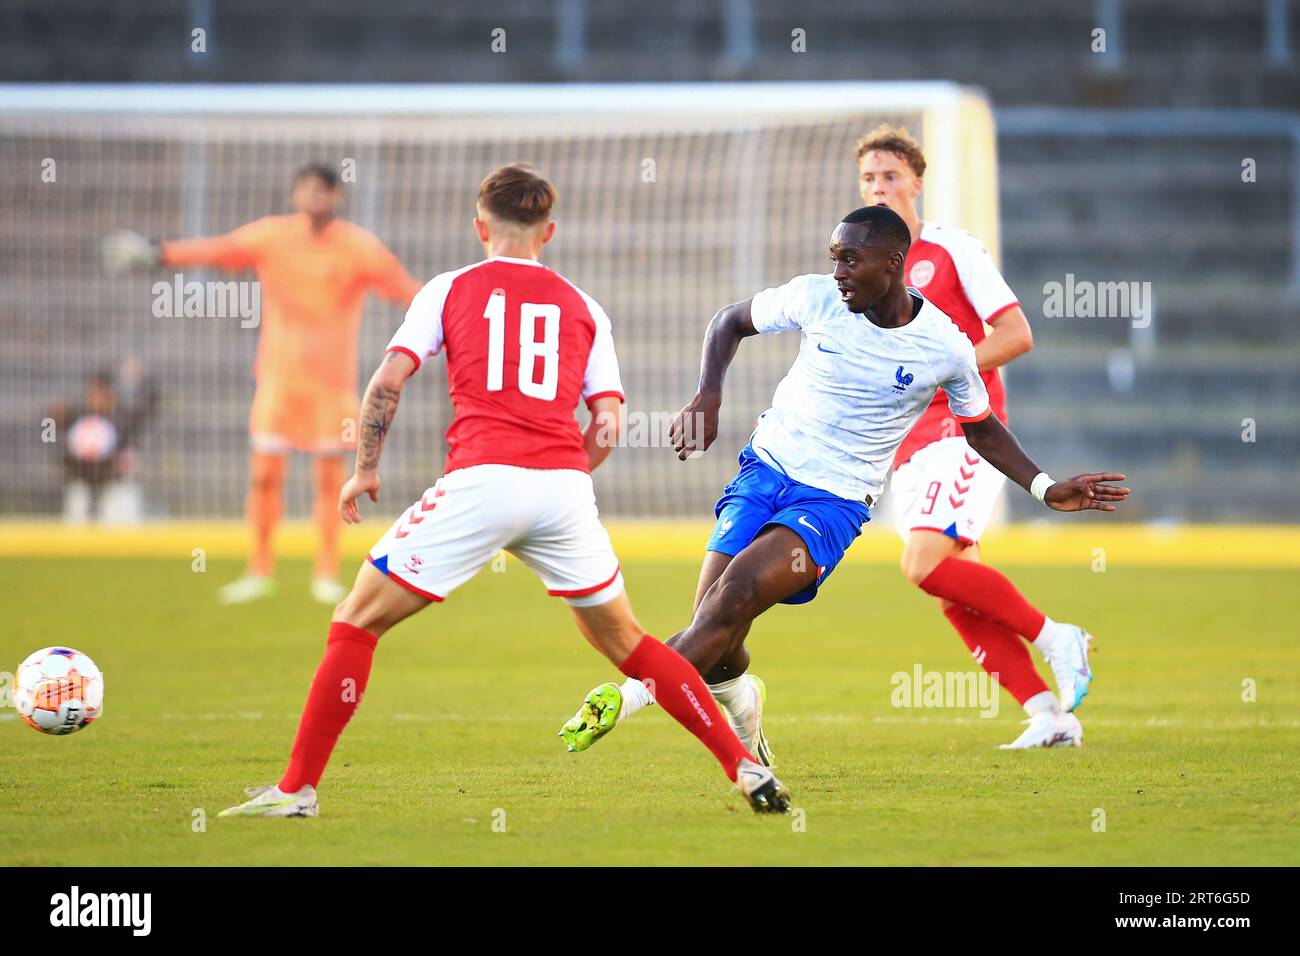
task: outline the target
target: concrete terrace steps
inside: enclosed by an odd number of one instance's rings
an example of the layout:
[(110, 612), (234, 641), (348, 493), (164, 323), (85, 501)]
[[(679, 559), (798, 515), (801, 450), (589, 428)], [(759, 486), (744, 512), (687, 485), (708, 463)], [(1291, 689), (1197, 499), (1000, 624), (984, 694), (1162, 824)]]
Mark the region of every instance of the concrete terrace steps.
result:
[[(805, 0), (801, 3), (755, 0), (752, 57), (739, 62), (728, 58), (725, 2), (612, 0), (585, 4), (586, 59), (574, 64), (556, 58), (559, 22), (555, 3), (508, 0), (483, 5), (405, 1), (360, 6), (339, 0), (302, 0), (287, 8), (249, 0), (223, 0), (212, 5), (208, 53), (191, 54), (188, 5), (160, 0), (114, 5), (76, 0), (53, 7), (38, 0), (10, 0), (0, 12), (0, 76), (9, 80), (319, 82), (704, 80), (726, 78), (904, 79), (942, 77), (983, 85), (1000, 104), (1300, 106), (1297, 65), (1278, 70), (1266, 62), (1263, 2), (1225, 13), (1223, 3), (1156, 0), (1121, 3), (1125, 57), (1113, 71), (1089, 49), (1095, 14), (1091, 3), (1008, 4), (1003, 0), (877, 0), (870, 4), (847, 4), (839, 0)], [(507, 53), (490, 52), (491, 30), (507, 30)], [(790, 30), (806, 30), (807, 52), (790, 51)], [(1291, 47), (1300, 49), (1300, 17), (1293, 12)]]
[[(1300, 302), (1291, 289), (1293, 229), (1293, 148), (1285, 139), (1195, 136), (1170, 138), (1043, 136), (1001, 136), (999, 143), (1003, 265), (1009, 282), (1021, 297), (1042, 343), (1099, 341), (1122, 346), (1130, 336), (1127, 322), (1044, 317), (1045, 286), (1074, 274), (1076, 282), (1150, 281), (1157, 305), (1157, 341), (1164, 344), (1197, 342), (1211, 347), (1300, 341)], [(1246, 155), (1256, 160), (1257, 182), (1241, 182), (1241, 159)]]

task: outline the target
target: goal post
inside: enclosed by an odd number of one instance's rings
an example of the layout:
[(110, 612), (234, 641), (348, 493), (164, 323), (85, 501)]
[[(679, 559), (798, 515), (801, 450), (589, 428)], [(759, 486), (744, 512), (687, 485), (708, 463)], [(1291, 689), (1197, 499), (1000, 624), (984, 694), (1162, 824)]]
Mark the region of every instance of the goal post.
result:
[(927, 157), (927, 174), (922, 195), (922, 215), (939, 223), (953, 225), (971, 233), (981, 240), (996, 262), (1000, 263), (1000, 223), (996, 131), (991, 105), (982, 94), (964, 89), (922, 114), (922, 145)]
[[(788, 335), (747, 341), (728, 377), (721, 432), (714, 452), (683, 465), (664, 446), (667, 420), (694, 392), (703, 329), (717, 308), (798, 274), (827, 270), (826, 238), (839, 217), (858, 203), (853, 156), (855, 140), (882, 120), (909, 127), (928, 155), (922, 214), (973, 232), (997, 255), (998, 227), (995, 135), (990, 105), (979, 91), (947, 83), (860, 83), (391, 86), (168, 86), (0, 85), (0, 318), (10, 330), (0, 367), (0, 428), (13, 452), (0, 492), (0, 514), (58, 513), (63, 448), (41, 438), (46, 407), (78, 398), (86, 374), (134, 358), (157, 382), (159, 407), (140, 432), (137, 458), (147, 511), (154, 517), (236, 517), (242, 510), (256, 324), (231, 315), (183, 315), (157, 306), (183, 283), (252, 279), (198, 270), (110, 277), (100, 269), (95, 244), (106, 233), (129, 228), (158, 239), (220, 234), (263, 215), (288, 212), (289, 179), (299, 166), (318, 161), (340, 170), (346, 193), (341, 215), (373, 231), (422, 280), (482, 257), (469, 225), (480, 178), (501, 162), (532, 161), (559, 189), (558, 232), (543, 258), (598, 299), (612, 318), (628, 402), (627, 443), (596, 476), (603, 513), (631, 517), (703, 516), (734, 469), (734, 456), (788, 366), (795, 344)], [(385, 455), (385, 496), (392, 509), (419, 494), (439, 473), (450, 409), (440, 371), (419, 376), (408, 389)], [(371, 299), (362, 325), (359, 378), (363, 382), (402, 315), (397, 306)], [(289, 482), (289, 511), (302, 514), (309, 508), (308, 482)]]

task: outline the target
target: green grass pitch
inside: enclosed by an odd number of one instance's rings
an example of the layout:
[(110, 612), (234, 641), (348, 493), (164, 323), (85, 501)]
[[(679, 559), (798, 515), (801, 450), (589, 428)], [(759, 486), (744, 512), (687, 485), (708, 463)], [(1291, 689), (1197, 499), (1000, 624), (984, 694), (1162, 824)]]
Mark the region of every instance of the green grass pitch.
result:
[[(10, 670), (37, 647), (64, 642), (90, 653), (106, 672), (106, 715), (67, 739), (39, 736), (6, 711), (0, 728), (0, 865), (561, 864), (1014, 864), (1155, 865), (1300, 864), (1300, 641), (1300, 594), (1293, 571), (1009, 568), (1024, 591), (1055, 618), (1080, 622), (1098, 634), (1097, 681), (1080, 712), (1086, 735), (1083, 749), (1006, 753), (995, 748), (1018, 734), (1020, 711), (1005, 693), (996, 718), (980, 718), (976, 709), (903, 709), (890, 705), (895, 671), (976, 669), (964, 647), (930, 602), (888, 566), (844, 565), (813, 605), (770, 611), (750, 635), (755, 670), (769, 681), (768, 730), (799, 815), (761, 818), (748, 810), (704, 749), (657, 709), (639, 714), (586, 754), (567, 755), (555, 733), (592, 684), (618, 676), (578, 635), (566, 610), (520, 564), (482, 573), (454, 596), (382, 638), (365, 702), (345, 734), (321, 785), (322, 817), (312, 820), (218, 820), (217, 811), (240, 800), (243, 786), (277, 780), (323, 643), (329, 612), (306, 599), (306, 565), (284, 564), (279, 599), (240, 608), (217, 607), (213, 589), (239, 572), (237, 564), (212, 562), (204, 574), (191, 573), (188, 559), (0, 560), (9, 611), (0, 644), (0, 670)], [(698, 569), (695, 564), (638, 562), (624, 567), (633, 601), (647, 630), (665, 637), (685, 623)], [(1242, 700), (1246, 679), (1254, 681), (1255, 701)]]

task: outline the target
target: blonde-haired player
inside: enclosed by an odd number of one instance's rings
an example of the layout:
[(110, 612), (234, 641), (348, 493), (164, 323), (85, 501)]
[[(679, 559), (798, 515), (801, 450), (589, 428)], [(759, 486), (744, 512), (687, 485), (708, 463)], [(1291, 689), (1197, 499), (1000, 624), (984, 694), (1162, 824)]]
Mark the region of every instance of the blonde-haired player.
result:
[(358, 404), (357, 341), (364, 296), (369, 291), (406, 307), (420, 287), (398, 260), (372, 233), (335, 215), (342, 196), (337, 174), (327, 166), (315, 163), (298, 170), (292, 185), (293, 214), (264, 217), (222, 236), (152, 244), (132, 232), (117, 233), (104, 241), (105, 260), (114, 271), (135, 267), (213, 267), (229, 271), (254, 270), (261, 285), (261, 327), (255, 369), (256, 384), (249, 421), (251, 453), (246, 511), (253, 538), (245, 576), (219, 590), (222, 603), (242, 603), (274, 594), (272, 536), (282, 509), (282, 488), (290, 451), (314, 454), (315, 501), (312, 514), (320, 536), (310, 592), (320, 603), (336, 604), (345, 592), (337, 580), (341, 523), (335, 507), (344, 476), (343, 451), (354, 446)]
[[(1007, 479), (973, 450), (949, 412), (941, 389), (896, 452), (890, 488), (897, 511), (897, 527), (906, 541), (901, 566), (907, 579), (938, 600), (944, 613), (978, 661), (1027, 710), (1029, 727), (1007, 749), (1081, 744), (1082, 727), (1073, 713), (1087, 693), (1092, 674), (1088, 659), (1091, 636), (1076, 626), (1056, 623), (1035, 608), (1002, 573), (979, 563), (979, 542)], [(998, 369), (1033, 347), (1030, 326), (1015, 296), (978, 240), (963, 231), (921, 220), (916, 207), (926, 169), (925, 155), (906, 130), (882, 124), (856, 143), (859, 190), (864, 204), (889, 207), (906, 222), (913, 238), (905, 262), (905, 281), (950, 317), (974, 344), (977, 363), (995, 415), (1006, 424), (1006, 391)], [(1052, 693), (1036, 671), (1023, 639), (1036, 647), (1052, 669), (1060, 696)]]

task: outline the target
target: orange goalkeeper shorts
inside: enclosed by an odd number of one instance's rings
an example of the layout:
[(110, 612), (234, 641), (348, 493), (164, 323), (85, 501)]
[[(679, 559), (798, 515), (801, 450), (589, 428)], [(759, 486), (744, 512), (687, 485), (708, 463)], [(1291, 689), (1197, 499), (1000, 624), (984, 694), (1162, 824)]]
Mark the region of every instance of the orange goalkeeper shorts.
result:
[(300, 384), (258, 383), (254, 394), (249, 423), (251, 448), (258, 451), (273, 452), (303, 451), (308, 452), (336, 452), (355, 447), (358, 424), (359, 400), (355, 390), (328, 390)]

